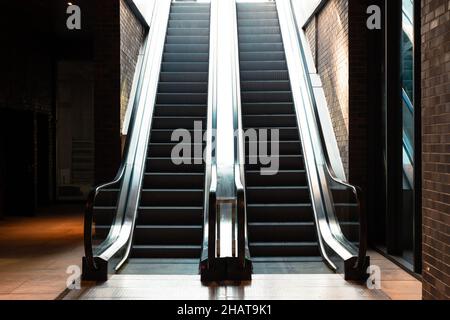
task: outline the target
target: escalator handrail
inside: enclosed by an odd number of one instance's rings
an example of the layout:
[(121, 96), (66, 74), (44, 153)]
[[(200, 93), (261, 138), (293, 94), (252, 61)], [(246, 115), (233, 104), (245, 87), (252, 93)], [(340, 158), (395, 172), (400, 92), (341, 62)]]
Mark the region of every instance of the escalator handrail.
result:
[(217, 189), (217, 179), (216, 140), (214, 135), (217, 130), (217, 111), (218, 97), (217, 93), (218, 87), (218, 74), (217, 70), (218, 64), (218, 8), (218, 0), (211, 0), (210, 7), (210, 40), (209, 63), (208, 88), (208, 110), (207, 121), (208, 125), (207, 132), (206, 150), (207, 150), (205, 162), (206, 162), (205, 175), (204, 214), (203, 239), (202, 248), (201, 262), (206, 262), (210, 263), (215, 259), (216, 251), (216, 227)]
[(140, 95), (143, 73), (143, 53), (145, 52), (148, 42), (148, 32), (145, 36), (144, 44), (141, 47), (136, 67), (136, 78), (138, 82), (136, 88), (130, 93), (130, 101), (133, 101), (132, 107), (132, 111), (129, 122), (128, 133), (125, 140), (125, 145), (121, 162), (118, 172), (112, 181), (97, 186), (89, 193), (85, 209), (84, 226), (84, 248), (87, 267), (94, 270), (99, 270), (94, 258), (93, 247), (93, 234), (92, 234), (94, 210), (96, 198), (101, 191), (115, 186), (122, 183), (127, 166), (127, 156), (129, 152), (136, 121), (138, 105), (136, 101), (137, 97)]
[[(123, 239), (121, 232), (126, 216), (128, 195), (122, 199), (122, 190), (128, 181), (126, 179), (128, 170), (134, 170), (134, 165), (129, 161), (135, 162), (135, 156), (132, 152), (137, 151), (141, 126), (142, 128), (142, 117), (138, 117), (138, 112), (144, 112), (143, 107), (144, 104), (139, 100), (147, 98), (148, 93), (144, 87), (144, 83), (147, 79), (147, 68), (152, 69), (149, 65), (149, 57), (155, 58), (155, 53), (151, 50), (150, 35), (153, 30), (159, 31), (159, 26), (156, 26), (156, 22), (157, 12), (156, 8), (158, 1), (154, 1), (150, 28), (147, 32), (144, 43), (141, 48), (136, 66), (135, 76), (133, 81), (133, 85), (129, 100), (132, 107), (132, 112), (130, 118), (128, 132), (125, 143), (125, 146), (121, 163), (118, 173), (113, 181), (106, 183), (95, 188), (89, 193), (85, 211), (84, 235), (85, 247), (85, 256), (86, 266), (88, 270), (98, 270), (99, 268), (94, 257), (92, 228), (93, 230), (93, 218), (96, 198), (101, 191), (120, 184), (120, 192), (112, 227), (107, 237), (102, 243), (100, 248), (103, 256), (108, 251), (116, 251), (116, 247), (120, 245), (115, 242)], [(122, 219), (117, 219), (122, 208), (124, 212)], [(119, 230), (119, 234), (115, 235), (113, 231), (116, 226)], [(136, 150), (131, 150), (132, 143), (135, 147)], [(140, 126), (136, 127), (139, 121)]]
[[(326, 173), (333, 182), (351, 190), (357, 203), (357, 207), (359, 218), (359, 240), (357, 264), (355, 266), (356, 269), (360, 270), (365, 267), (367, 248), (367, 213), (364, 207), (364, 200), (362, 191), (360, 187), (348, 183), (337, 177), (332, 167), (328, 150), (323, 131), (322, 126), (315, 101), (313, 87), (307, 69), (308, 65), (303, 46), (303, 42), (301, 38), (299, 26), (297, 18), (293, 10), (292, 0), (288, 0), (291, 8), (291, 12), (296, 29), (297, 36), (301, 50), (301, 57), (304, 67), (304, 75), (307, 82), (311, 100), (313, 103), (314, 116), (320, 139), (325, 161)], [(351, 244), (343, 235), (336, 238), (337, 240), (348, 249), (353, 249)]]
[(232, 24), (233, 46), (231, 51), (232, 57), (232, 72), (233, 114), (233, 118), (235, 134), (235, 156), (234, 171), (237, 202), (237, 227), (238, 233), (237, 237), (238, 249), (238, 258), (241, 269), (244, 269), (246, 261), (250, 259), (250, 253), (248, 245), (248, 233), (246, 205), (246, 188), (244, 163), (245, 161), (245, 153), (243, 131), (242, 110), (240, 86), (240, 71), (239, 50), (238, 37), (237, 14), (237, 2), (234, 0), (234, 11)]

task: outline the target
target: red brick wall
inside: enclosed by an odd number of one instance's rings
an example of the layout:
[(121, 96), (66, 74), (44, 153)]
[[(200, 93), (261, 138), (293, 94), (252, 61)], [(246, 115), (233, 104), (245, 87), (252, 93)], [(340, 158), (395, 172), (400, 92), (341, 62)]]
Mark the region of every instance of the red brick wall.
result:
[(422, 0), (422, 111), (423, 185), (423, 291), (424, 299), (450, 299), (450, 293), (450, 136), (450, 0)]
[(120, 11), (121, 27), (120, 31), (121, 37), (121, 58), (120, 56), (121, 64), (121, 124), (122, 126), (128, 103), (136, 65), (137, 59), (142, 42), (143, 44), (145, 29), (130, 9), (125, 0), (120, 0)]

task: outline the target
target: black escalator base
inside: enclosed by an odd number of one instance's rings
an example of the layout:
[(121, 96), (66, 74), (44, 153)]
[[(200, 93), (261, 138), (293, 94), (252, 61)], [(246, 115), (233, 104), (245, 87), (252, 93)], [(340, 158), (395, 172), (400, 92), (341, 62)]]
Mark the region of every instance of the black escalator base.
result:
[[(157, 95), (148, 151), (146, 167), (130, 258), (135, 259), (200, 259), (202, 240), (205, 167), (203, 161), (198, 164), (188, 164), (178, 165), (172, 162), (171, 153), (177, 142), (171, 141), (173, 131), (179, 129), (190, 130), (193, 139), (195, 133), (203, 136), (206, 129), (208, 86), (210, 5), (206, 3), (181, 3), (172, 3)], [(192, 155), (195, 148), (200, 148), (203, 155), (204, 143), (192, 147)]]

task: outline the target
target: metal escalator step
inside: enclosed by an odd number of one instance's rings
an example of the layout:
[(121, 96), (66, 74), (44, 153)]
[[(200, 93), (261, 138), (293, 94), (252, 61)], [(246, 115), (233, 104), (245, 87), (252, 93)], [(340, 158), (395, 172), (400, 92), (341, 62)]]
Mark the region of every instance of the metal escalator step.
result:
[(158, 89), (158, 93), (198, 93), (205, 94), (208, 90), (208, 83), (206, 82), (159, 82)]
[(203, 158), (198, 158), (188, 159), (190, 161), (183, 161), (187, 159), (171, 158), (153, 157), (149, 157), (146, 164), (149, 172), (204, 172), (205, 168), (205, 164), (204, 163)]
[(241, 93), (242, 99), (245, 103), (272, 102), (291, 103), (293, 102), (292, 93), (291, 91), (244, 91)]
[[(168, 141), (172, 141), (172, 138), (176, 130), (170, 129), (155, 129), (151, 131), (151, 137), (150, 142), (153, 143), (165, 143)], [(204, 137), (205, 130), (188, 130), (190, 136), (193, 142), (195, 140), (197, 136), (202, 137)]]
[(279, 23), (278, 19), (239, 19), (237, 24), (241, 27), (278, 27)]
[(276, 11), (266, 10), (264, 11), (256, 11), (250, 12), (242, 11), (238, 11), (238, 18), (239, 20), (244, 19), (277, 19), (278, 15)]
[(176, 36), (168, 35), (166, 38), (166, 44), (209, 44), (209, 36), (194, 36), (190, 35)]
[(176, 152), (177, 156), (181, 148), (188, 153), (184, 156), (190, 155), (194, 155), (196, 151), (200, 151), (200, 155), (202, 155), (207, 145), (203, 143), (191, 143), (183, 141), (183, 142), (158, 143), (149, 143), (148, 155), (151, 157), (171, 157), (173, 152)]
[(169, 17), (169, 21), (205, 21), (209, 22), (210, 14), (209, 12), (203, 13), (182, 13), (172, 12)]
[(248, 224), (249, 239), (250, 237), (253, 242), (311, 242), (317, 241), (314, 222), (256, 222), (258, 223), (253, 222)]
[(201, 254), (201, 245), (177, 245), (179, 246), (171, 245), (172, 246), (164, 245), (140, 245), (142, 246), (133, 245), (131, 254), (131, 258), (199, 258)]
[(169, 28), (209, 28), (210, 24), (210, 20), (170, 20), (169, 23)]
[(137, 225), (134, 234), (134, 244), (137, 245), (195, 245), (202, 242), (202, 225)]
[(209, 53), (186, 53), (188, 54), (182, 53), (164, 53), (163, 58), (163, 62), (206, 62), (206, 64), (209, 60)]
[(239, 35), (257, 35), (261, 34), (268, 35), (281, 35), (281, 31), (280, 27), (239, 27), (238, 30)]
[(264, 204), (248, 204), (247, 209), (248, 221), (251, 222), (308, 222), (312, 221), (314, 212), (311, 203), (278, 204), (262, 203)]
[(281, 42), (279, 43), (240, 43), (239, 47), (241, 52), (263, 52), (268, 51), (266, 52), (280, 51), (284, 50), (284, 46)]
[(182, 172), (174, 173), (160, 172), (158, 173), (152, 172), (148, 173), (145, 173), (144, 178), (143, 187), (146, 189), (169, 188), (196, 188), (200, 189), (203, 188), (204, 180), (204, 173), (188, 173)]
[[(262, 91), (291, 91), (290, 82), (285, 80), (280, 80), (282, 81), (241, 81), (241, 91), (243, 92)], [(292, 110), (294, 110), (293, 107)]]
[(289, 75), (287, 70), (268, 70), (264, 71), (242, 71), (241, 74), (241, 81), (261, 81), (265, 80), (270, 81), (281, 81), (279, 80), (289, 81)]
[(299, 202), (306, 203), (310, 200), (309, 187), (303, 186), (259, 186), (255, 187), (247, 187), (247, 202), (251, 204), (264, 203), (271, 199), (271, 202), (278, 203), (297, 203)]
[(294, 257), (298, 256), (300, 257), (309, 256), (307, 257), (315, 256), (319, 256), (320, 254), (317, 242), (296, 242), (292, 243), (284, 242), (267, 243), (249, 242), (250, 249), (252, 256), (257, 257)]
[(175, 204), (179, 206), (196, 206), (203, 205), (203, 197), (204, 189), (143, 189), (141, 193), (141, 206), (160, 206), (170, 204)]
[[(245, 145), (245, 154), (250, 155), (263, 155), (262, 151), (268, 152), (266, 153), (270, 155), (275, 153), (282, 154), (301, 155), (303, 154), (302, 150), (302, 146), (300, 141), (266, 141), (262, 140), (261, 135), (259, 139), (251, 142), (249, 140)], [(270, 138), (270, 133), (268, 133), (268, 137)]]
[(175, 116), (190, 117), (203, 117), (207, 112), (207, 108), (206, 104), (188, 104), (184, 105), (178, 104), (160, 104), (155, 106), (154, 115), (157, 117), (171, 117)]
[(286, 127), (297, 127), (297, 118), (295, 114), (260, 114), (258, 115), (247, 115), (243, 116), (243, 121), (244, 127), (260, 128), (264, 128), (270, 126), (279, 128)]
[(281, 33), (277, 34), (251, 34), (253, 35), (241, 34), (239, 36), (239, 42), (242, 43), (281, 43), (282, 41)]
[(182, 72), (162, 72), (160, 75), (160, 81), (163, 82), (203, 82), (208, 81), (208, 72), (188, 72), (190, 73)]
[(209, 51), (209, 44), (166, 44), (165, 47), (164, 52), (167, 53), (208, 53)]
[(208, 72), (209, 68), (209, 66), (207, 62), (163, 62), (161, 68), (161, 72)]
[(294, 114), (295, 112), (294, 103), (266, 102), (254, 103), (242, 102), (242, 110), (243, 116), (253, 115), (268, 114), (276, 114), (280, 115), (287, 114)]
[(203, 206), (191, 207), (185, 206), (181, 207), (169, 206), (161, 206), (159, 207), (140, 207), (137, 222), (137, 224), (142, 225), (159, 225), (163, 224), (172, 225), (176, 224), (185, 225), (201, 225), (203, 222)]
[(287, 69), (287, 66), (286, 61), (282, 60), (278, 60), (280, 61), (241, 61), (240, 67), (242, 72), (243, 71), (255, 71), (274, 70), (283, 70)]
[(199, 128), (206, 129), (206, 117), (189, 117), (185, 116), (183, 117), (179, 117), (173, 116), (175, 117), (154, 117), (152, 129), (184, 129), (188, 130), (195, 129)]
[(206, 5), (202, 6), (197, 4), (195, 5), (173, 5), (176, 3), (173, 3), (171, 9), (171, 13), (198, 13), (209, 14), (210, 10), (210, 6)]
[[(305, 170), (304, 164), (303, 157), (299, 155), (281, 155), (277, 157), (278, 165), (280, 170)], [(266, 164), (261, 164), (259, 157), (250, 156), (246, 156), (245, 161), (245, 166), (246, 170), (260, 170), (263, 168), (267, 168), (269, 169), (270, 165)], [(273, 162), (271, 165), (275, 165)], [(273, 166), (271, 169), (269, 170), (273, 170)]]
[(308, 184), (305, 170), (280, 170), (276, 171), (274, 175), (262, 175), (259, 170), (248, 170), (246, 173), (246, 182), (247, 186), (252, 187), (260, 186), (264, 184), (274, 186), (307, 186)]
[(285, 60), (285, 53), (282, 51), (275, 51), (257, 52), (253, 52), (249, 51), (247, 52), (241, 52), (240, 54), (240, 58), (241, 62), (250, 61), (272, 61)]
[(244, 131), (251, 130), (251, 129), (255, 130), (268, 130), (269, 133), (270, 131), (271, 130), (278, 130), (280, 140), (287, 141), (299, 140), (299, 131), (297, 127), (282, 127), (284, 128), (276, 127), (271, 127), (266, 127), (254, 128), (248, 127), (244, 127)]

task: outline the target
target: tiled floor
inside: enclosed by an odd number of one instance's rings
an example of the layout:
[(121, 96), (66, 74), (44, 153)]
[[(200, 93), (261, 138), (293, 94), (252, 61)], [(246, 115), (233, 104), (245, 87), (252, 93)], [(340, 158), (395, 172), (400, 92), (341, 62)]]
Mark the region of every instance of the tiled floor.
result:
[(82, 206), (60, 206), (44, 210), (37, 218), (8, 218), (0, 221), (0, 300), (4, 299), (19, 300), (36, 299), (51, 300), (57, 298), (66, 287), (66, 281), (68, 277), (67, 268), (72, 265), (80, 265), (83, 252), (83, 229)]
[[(82, 289), (65, 292), (65, 299), (390, 299), (421, 299), (421, 283), (400, 268), (377, 253), (371, 252), (372, 264), (380, 266), (382, 273), (382, 290), (369, 290), (364, 286), (344, 281), (340, 275), (330, 273), (315, 262), (311, 262), (311, 267), (301, 274), (271, 274), (266, 266), (256, 268), (260, 274), (255, 274), (251, 283), (202, 286), (197, 275), (157, 275), (153, 274), (141, 275), (124, 274), (114, 276), (106, 283), (96, 286), (92, 283), (84, 283)], [(83, 250), (83, 230), (82, 207), (63, 206), (43, 211), (47, 213), (35, 218), (8, 219), (0, 221), (0, 299), (55, 299), (66, 289), (67, 269), (71, 265), (80, 266)], [(289, 268), (295, 271), (300, 266), (292, 264)], [(280, 270), (279, 266), (273, 270)]]

